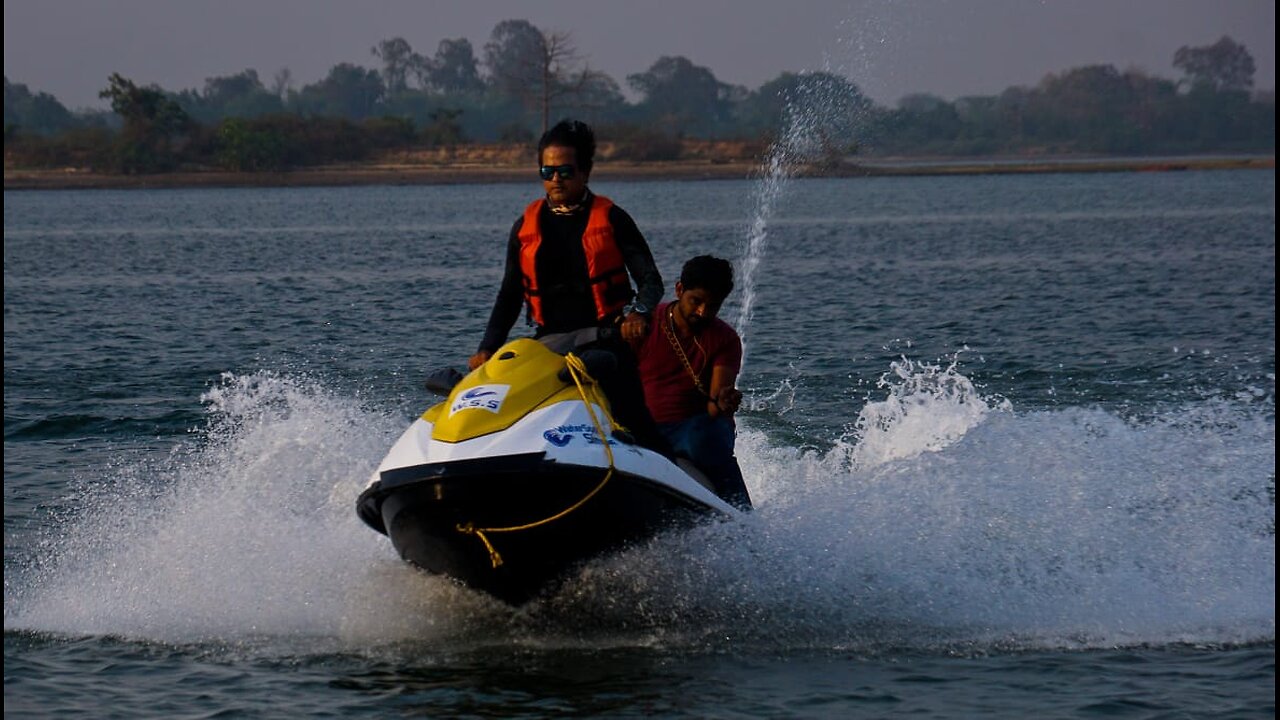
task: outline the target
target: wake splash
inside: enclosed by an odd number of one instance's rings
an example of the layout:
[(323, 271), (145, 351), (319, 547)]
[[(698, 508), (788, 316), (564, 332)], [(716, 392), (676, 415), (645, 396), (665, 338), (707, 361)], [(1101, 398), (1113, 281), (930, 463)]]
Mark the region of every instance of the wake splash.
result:
[(1224, 644), (1274, 641), (1275, 594), (1274, 413), (1267, 407), (1216, 402), (1187, 407), (1175, 415), (1134, 423), (1102, 410), (1085, 408), (1017, 413), (1003, 398), (983, 398), (955, 366), (936, 366), (903, 359), (880, 380), (886, 397), (862, 407), (851, 434), (823, 453), (773, 446), (760, 431), (739, 431), (739, 456), (758, 510), (744, 523), (704, 527), (588, 569), (570, 607), (588, 612), (607, 602), (606, 623), (636, 623), (635, 606), (663, 633), (682, 626), (689, 642), (871, 651), (886, 647), (983, 653), (992, 649), (1081, 648), (1185, 643)]
[(225, 375), (219, 385), (204, 396), (210, 421), (196, 442), (179, 447), (167, 458), (107, 470), (102, 477), (84, 478), (74, 501), (81, 507), (75, 518), (46, 529), (40, 541), (40, 558), (19, 584), (6, 577), (5, 626), (73, 634), (112, 635), (167, 641), (197, 641), (265, 634), (327, 634), (343, 611), (343, 597), (351, 578), (365, 574), (366, 560), (381, 550), (375, 537), (357, 531), (353, 495), (402, 427), (397, 420), (361, 409), (353, 401), (331, 396), (317, 382), (262, 373), (248, 376)]
[(208, 396), (210, 420), (198, 441), (161, 461), (112, 470), (81, 495), (79, 517), (47, 527), (41, 542), (48, 559), (6, 582), (5, 629), (121, 636), (149, 641), (210, 643), (272, 653), (361, 652), (408, 646), (413, 653), (466, 652), (488, 647), (597, 647), (831, 649), (872, 652), (884, 648), (973, 650), (1274, 641), (1274, 412), (1227, 402), (1189, 406), (1175, 416), (1137, 422), (1087, 407), (1018, 413), (1001, 399), (983, 398), (957, 369), (902, 360), (882, 378), (883, 397), (862, 407), (849, 432), (824, 453), (774, 445), (745, 418), (738, 453), (758, 510), (740, 522), (718, 523), (667, 536), (583, 568), (552, 595), (517, 611), (401, 564), (387, 540), (356, 520), (353, 501), (407, 419), (367, 409), (304, 379), (270, 375), (230, 376)]

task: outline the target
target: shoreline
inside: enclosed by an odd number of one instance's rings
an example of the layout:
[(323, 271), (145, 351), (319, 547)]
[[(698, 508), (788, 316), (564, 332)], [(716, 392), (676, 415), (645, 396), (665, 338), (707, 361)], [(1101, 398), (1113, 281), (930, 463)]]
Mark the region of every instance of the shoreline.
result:
[[(4, 190), (127, 189), (250, 187), (326, 187), (382, 185), (437, 185), (532, 182), (536, 175), (530, 167), (501, 164), (390, 164), (370, 163), (271, 172), (190, 171), (136, 176), (99, 174), (76, 169), (46, 170), (4, 169)], [(1210, 170), (1274, 169), (1274, 156), (1241, 156), (1130, 158), (942, 158), (928, 159), (906, 158), (864, 159), (819, 167), (801, 167), (795, 177), (822, 178), (1119, 172), (1160, 172)], [(760, 177), (760, 162), (663, 161), (642, 163), (599, 162), (593, 172), (594, 181), (681, 181), (749, 179)]]

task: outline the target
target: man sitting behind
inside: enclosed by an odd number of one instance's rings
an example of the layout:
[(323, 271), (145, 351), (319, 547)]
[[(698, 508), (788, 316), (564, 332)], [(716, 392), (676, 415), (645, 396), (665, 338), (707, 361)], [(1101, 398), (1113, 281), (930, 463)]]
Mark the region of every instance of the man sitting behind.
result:
[(659, 305), (654, 314), (654, 321), (639, 347), (639, 371), (648, 407), (662, 434), (677, 453), (685, 455), (707, 475), (719, 496), (742, 510), (751, 509), (751, 502), (734, 454), (735, 432), (733, 417), (742, 399), (734, 384), (741, 365), (742, 347), (740, 338), (730, 326), (716, 317), (733, 286), (733, 271), (729, 261), (705, 255), (688, 260), (675, 287), (676, 301)]

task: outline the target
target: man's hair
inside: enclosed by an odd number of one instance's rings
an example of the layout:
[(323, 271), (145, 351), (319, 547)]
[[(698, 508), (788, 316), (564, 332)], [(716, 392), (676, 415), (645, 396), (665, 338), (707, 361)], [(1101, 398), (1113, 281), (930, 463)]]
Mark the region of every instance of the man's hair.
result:
[(540, 163), (543, 151), (548, 147), (553, 145), (571, 147), (575, 150), (576, 164), (583, 172), (589, 174), (592, 168), (596, 145), (594, 133), (586, 123), (577, 120), (563, 119), (543, 134), (538, 145), (538, 159)]
[(680, 281), (685, 290), (701, 288), (722, 300), (730, 294), (734, 285), (732, 265), (726, 260), (708, 255), (693, 257), (683, 265)]

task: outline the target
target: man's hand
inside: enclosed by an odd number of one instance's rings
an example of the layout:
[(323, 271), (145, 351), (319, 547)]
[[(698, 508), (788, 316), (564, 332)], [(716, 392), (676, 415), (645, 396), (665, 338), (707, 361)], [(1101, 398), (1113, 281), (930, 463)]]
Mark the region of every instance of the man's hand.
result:
[(719, 410), (720, 414), (731, 415), (739, 409), (742, 397), (742, 393), (736, 387), (725, 387), (720, 390), (714, 400), (717, 409)]
[(626, 341), (635, 345), (646, 337), (648, 329), (648, 320), (646, 316), (640, 313), (632, 312), (626, 316), (621, 325), (622, 338)]
[(491, 351), (481, 350), (470, 357), (468, 361), (468, 366), (469, 370), (474, 370), (488, 360), (492, 355)]

